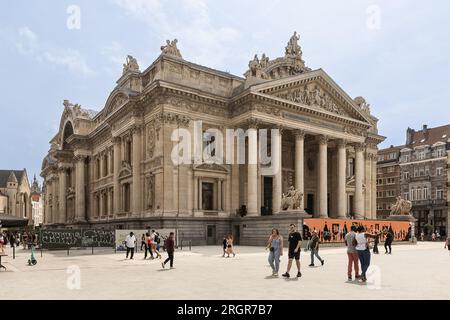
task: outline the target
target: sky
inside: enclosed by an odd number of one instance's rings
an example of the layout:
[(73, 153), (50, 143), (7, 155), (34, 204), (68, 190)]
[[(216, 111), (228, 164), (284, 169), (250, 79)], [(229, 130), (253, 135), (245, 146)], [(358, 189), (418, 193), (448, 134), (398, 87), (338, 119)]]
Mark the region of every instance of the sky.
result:
[(89, 109), (101, 110), (121, 73), (127, 55), (131, 54), (137, 59), (141, 70), (145, 70), (160, 54), (160, 48), (167, 39), (178, 38), (178, 46), (185, 60), (242, 76), (255, 53), (265, 53), (271, 58), (283, 56), (285, 46), (295, 30), (299, 32), (304, 62), (312, 69), (322, 68), (352, 97), (363, 96), (371, 106), (371, 111), (379, 120), (379, 133), (388, 138), (380, 147), (404, 144), (407, 127), (420, 129), (424, 123), (431, 127), (450, 123), (450, 21), (450, 2), (434, 0), (432, 5), (417, 0), (344, 0), (314, 1), (292, 0), (249, 1), (187, 0), (59, 0), (16, 0), (3, 3), (0, 18), (0, 169), (27, 169), (30, 181), (35, 173), (39, 177), (42, 161), (49, 148), (49, 141), (57, 133), (65, 99)]

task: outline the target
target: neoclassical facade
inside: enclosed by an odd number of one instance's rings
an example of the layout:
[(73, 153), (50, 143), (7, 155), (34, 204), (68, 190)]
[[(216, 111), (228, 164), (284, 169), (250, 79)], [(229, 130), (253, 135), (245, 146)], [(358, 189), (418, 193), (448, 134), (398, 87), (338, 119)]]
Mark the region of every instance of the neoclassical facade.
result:
[[(377, 145), (385, 139), (377, 131), (377, 118), (371, 115), (369, 106), (362, 97), (352, 99), (322, 69), (312, 70), (304, 65), (298, 35), (294, 34), (288, 42), (284, 56), (274, 59), (255, 56), (243, 78), (183, 60), (175, 39), (161, 48), (161, 55), (146, 69), (141, 71), (135, 58), (128, 56), (120, 79), (100, 112), (94, 112), (65, 100), (59, 130), (50, 142), (51, 147), (42, 164), (42, 176), (45, 181), (45, 225), (87, 225), (102, 227), (177, 227), (180, 236), (198, 243), (215, 243), (226, 233), (238, 233), (235, 237), (250, 239), (263, 229), (251, 231), (252, 222), (266, 229), (265, 222), (289, 215), (280, 210), (282, 196), (292, 185), (302, 193), (301, 208), (314, 217), (337, 218), (352, 216), (360, 218), (376, 218), (376, 163)], [(282, 169), (270, 176), (263, 175), (262, 164), (174, 164), (171, 155), (178, 142), (171, 138), (176, 129), (185, 128), (195, 136), (195, 121), (202, 121), (202, 130), (217, 129), (225, 134), (225, 130), (241, 128), (253, 137), (261, 129), (278, 129), (281, 134), (276, 137), (282, 146), (281, 159)], [(246, 143), (247, 159), (257, 153), (256, 145)], [(205, 146), (213, 141), (206, 139)]]

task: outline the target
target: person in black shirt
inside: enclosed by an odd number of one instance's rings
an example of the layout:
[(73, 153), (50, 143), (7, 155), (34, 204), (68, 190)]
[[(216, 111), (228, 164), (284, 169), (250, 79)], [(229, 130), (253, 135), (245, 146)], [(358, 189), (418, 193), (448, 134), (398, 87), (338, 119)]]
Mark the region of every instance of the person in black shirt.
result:
[(282, 276), (287, 278), (291, 277), (289, 273), (292, 265), (293, 260), (295, 257), (297, 269), (298, 270), (297, 277), (301, 277), (300, 266), (300, 257), (302, 238), (300, 233), (296, 230), (296, 225), (292, 223), (289, 227), (289, 233), (288, 240), (289, 244), (288, 257), (289, 258), (288, 262), (287, 271)]

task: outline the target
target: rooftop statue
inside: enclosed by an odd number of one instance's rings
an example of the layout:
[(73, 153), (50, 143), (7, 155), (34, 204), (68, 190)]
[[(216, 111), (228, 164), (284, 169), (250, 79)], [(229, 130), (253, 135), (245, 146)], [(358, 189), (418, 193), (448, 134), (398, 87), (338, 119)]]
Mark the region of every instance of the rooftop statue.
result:
[(166, 45), (161, 47), (162, 54), (174, 56), (180, 58), (182, 58), (181, 54), (178, 48), (177, 49), (177, 44), (178, 40), (176, 39), (172, 40), (174, 41), (166, 40)]
[(136, 59), (133, 56), (129, 55), (128, 54), (125, 65), (124, 63), (123, 66), (123, 74), (125, 74), (130, 71), (138, 71), (139, 73), (139, 66)]

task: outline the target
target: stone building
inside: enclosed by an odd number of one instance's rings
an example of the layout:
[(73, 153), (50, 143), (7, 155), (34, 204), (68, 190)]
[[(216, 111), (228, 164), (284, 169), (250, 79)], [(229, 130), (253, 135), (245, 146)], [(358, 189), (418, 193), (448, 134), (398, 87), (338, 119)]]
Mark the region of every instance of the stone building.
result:
[(425, 124), (421, 130), (417, 131), (408, 127), (407, 134), (406, 144), (401, 150), (400, 162), (401, 176), (401, 189), (402, 197), (411, 201), (413, 205), (412, 213), (417, 220), (415, 231), (419, 234), (423, 230), (425, 225), (429, 224), (433, 227), (433, 231), (439, 231), (441, 235), (447, 234), (448, 210), (447, 200), (448, 184), (447, 164), (448, 158), (450, 131), (450, 125), (432, 128), (428, 128)]
[(30, 187), (26, 169), (21, 170), (0, 170), (0, 212), (9, 215), (20, 218), (24, 218), (31, 219), (31, 210)]
[(44, 201), (42, 195), (42, 191), (36, 178), (34, 175), (34, 179), (31, 188), (31, 193), (32, 215), (32, 219), (35, 226), (38, 226), (43, 223), (43, 210), (44, 212), (43, 205)]
[[(284, 56), (270, 60), (265, 54), (250, 61), (248, 71), (241, 77), (192, 63), (183, 59), (174, 39), (161, 48), (162, 54), (142, 72), (135, 58), (128, 56), (121, 77), (100, 112), (94, 112), (65, 100), (59, 130), (50, 142), (51, 146), (42, 166), (46, 199), (44, 221), (49, 226), (66, 226), (85, 225), (109, 228), (152, 227), (177, 228), (181, 238), (192, 240), (194, 244), (216, 244), (225, 233), (233, 233), (237, 242), (244, 244), (261, 244), (273, 225), (285, 230), (288, 222), (300, 223), (301, 215), (280, 211), (282, 196), (292, 185), (303, 194), (300, 207), (315, 217), (335, 218), (348, 216), (376, 218), (376, 162), (377, 146), (384, 138), (377, 133), (377, 119), (370, 112), (370, 107), (362, 97), (352, 98), (322, 69), (312, 70), (304, 65), (298, 37), (295, 33), (288, 42)], [(264, 172), (264, 164), (206, 163), (197, 160), (189, 164), (176, 165), (171, 158), (178, 141), (173, 141), (175, 130), (182, 128), (201, 140), (200, 155), (203, 146), (214, 154), (222, 143), (217, 131), (225, 137), (227, 129), (243, 128), (252, 139), (258, 139), (257, 130), (278, 128), (278, 134), (268, 137), (269, 151), (272, 145), (282, 144), (282, 152), (275, 162), (282, 161), (282, 170), (270, 175)], [(257, 144), (246, 142), (245, 147), (246, 159), (256, 158)], [(226, 147), (236, 151), (238, 143), (233, 139)], [(196, 129), (197, 121), (202, 121), (201, 127)]]
[(399, 164), (400, 154), (400, 150), (404, 147), (400, 146), (392, 146), (385, 149), (378, 150), (377, 171), (377, 219), (386, 219), (390, 214), (391, 206), (396, 203), (396, 197), (401, 196), (400, 181), (400, 168)]

